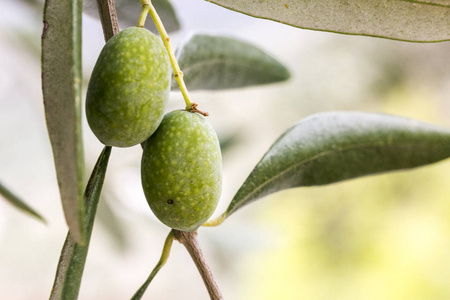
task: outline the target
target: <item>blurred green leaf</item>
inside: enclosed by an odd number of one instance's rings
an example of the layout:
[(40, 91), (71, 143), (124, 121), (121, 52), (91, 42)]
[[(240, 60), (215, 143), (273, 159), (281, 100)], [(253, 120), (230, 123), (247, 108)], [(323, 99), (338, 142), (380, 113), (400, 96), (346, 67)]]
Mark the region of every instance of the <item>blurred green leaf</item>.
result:
[(237, 130), (234, 131), (225, 133), (219, 132), (218, 133), (219, 140), (220, 144), (220, 148), (222, 153), (222, 155), (224, 155), (237, 144), (239, 143), (242, 138), (239, 131)]
[[(201, 89), (207, 89), (211, 90), (235, 88), (277, 82), (285, 80), (290, 77), (288, 70), (281, 64), (266, 53), (255, 46), (245, 42), (228, 37), (197, 34), (187, 40), (177, 51), (177, 58), (184, 75), (184, 80), (188, 89), (192, 90)], [(176, 81), (173, 80), (172, 88), (177, 88)]]
[(14, 206), (24, 212), (36, 218), (45, 223), (46, 223), (46, 220), (38, 213), (21, 199), (10, 191), (5, 186), (0, 183), (0, 196), (1, 196), (7, 201)]
[(42, 9), (42, 7), (44, 3), (44, 0), (21, 0), (19, 1), (27, 5), (32, 8), (36, 9), (37, 10), (39, 9), (41, 13)]
[(97, 208), (106, 172), (111, 151), (111, 147), (106, 146), (100, 155), (93, 170), (85, 191), (84, 198), (85, 207), (86, 211), (85, 218), (83, 223), (86, 231), (86, 240), (84, 246), (77, 243), (70, 230), (65, 241), (58, 265), (54, 283), (50, 297), (50, 300), (62, 299), (69, 300), (78, 298), (79, 290), (83, 272), (89, 247), (90, 240)]
[(42, 83), (46, 121), (53, 152), (57, 177), (61, 198), (66, 220), (74, 239), (79, 242), (83, 242), (83, 229), (81, 225), (83, 218), (83, 183), (84, 161), (81, 126), (81, 41), (81, 0), (62, 1), (56, 0), (46, 0), (44, 10), (44, 26), (42, 36)]
[[(138, 0), (115, 0), (115, 5), (120, 26), (124, 28), (135, 26), (137, 25), (140, 15), (142, 6)], [(180, 30), (180, 25), (174, 9), (168, 0), (152, 0), (152, 3), (164, 24), (166, 30), (168, 33)], [(90, 0), (83, 0), (83, 11), (88, 15), (98, 20), (98, 10), (96, 1)], [(158, 35), (158, 32), (150, 17), (149, 17), (144, 27)]]
[(125, 233), (122, 225), (114, 209), (110, 204), (113, 201), (118, 202), (113, 192), (106, 186), (104, 186), (104, 191), (100, 201), (98, 207), (97, 217), (99, 222), (110, 236), (115, 244), (119, 250), (123, 250), (126, 248), (127, 244), (126, 234)]
[(223, 216), (228, 216), (243, 206), (253, 201), (270, 194), (285, 189), (297, 187), (329, 184), (361, 176), (396, 170), (411, 168), (428, 164), (450, 157), (450, 129), (444, 128), (410, 119), (388, 115), (354, 112), (334, 112), (318, 114), (300, 121), (282, 135), (269, 149), (245, 181), (234, 197)]
[(301, 28), (356, 35), (372, 36), (414, 42), (433, 42), (450, 40), (450, 4), (448, 0), (424, 0), (420, 1), (408, 0), (339, 0), (335, 1), (321, 0), (295, 0), (248, 1), (232, 0), (205, 0), (232, 10), (256, 17), (275, 21)]

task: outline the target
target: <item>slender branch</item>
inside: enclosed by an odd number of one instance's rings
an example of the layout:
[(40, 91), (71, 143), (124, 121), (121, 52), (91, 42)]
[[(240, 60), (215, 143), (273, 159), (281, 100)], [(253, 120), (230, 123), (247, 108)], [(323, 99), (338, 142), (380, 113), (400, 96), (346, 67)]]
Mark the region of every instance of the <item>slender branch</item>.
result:
[[(192, 106), (186, 85), (185, 84), (183, 78), (183, 74), (179, 66), (177, 61), (173, 50), (170, 43), (170, 39), (159, 16), (156, 11), (150, 0), (140, 0), (143, 8), (143, 12), (148, 9), (151, 16), (153, 20), (160, 35), (164, 45), (169, 55), (170, 60), (174, 71), (174, 77), (178, 84), (186, 105), (186, 110), (191, 111)], [(140, 21), (139, 25), (143, 26)]]
[(120, 31), (115, 7), (114, 0), (97, 0), (98, 9), (101, 22), (105, 39), (107, 41), (116, 34)]
[(189, 232), (174, 230), (174, 236), (176, 240), (183, 244), (189, 253), (197, 267), (199, 271), (207, 289), (210, 296), (211, 300), (222, 300), (224, 299), (219, 289), (219, 287), (204, 257), (196, 238), (197, 232)]

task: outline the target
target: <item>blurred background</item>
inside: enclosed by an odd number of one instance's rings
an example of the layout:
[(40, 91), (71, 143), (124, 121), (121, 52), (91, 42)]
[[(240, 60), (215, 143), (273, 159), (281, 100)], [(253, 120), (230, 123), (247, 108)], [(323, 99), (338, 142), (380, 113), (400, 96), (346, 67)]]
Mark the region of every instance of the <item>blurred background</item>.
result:
[[(216, 228), (200, 228), (198, 238), (226, 299), (240, 300), (307, 299), (380, 299), (437, 300), (450, 299), (450, 160), (409, 171), (362, 178), (328, 186), (293, 189), (264, 198), (240, 210)], [(191, 96), (211, 116), (207, 119), (215, 128), (223, 144), (224, 190), (216, 215), (224, 211), (235, 192), (274, 140), (296, 121), (320, 111), (355, 110), (395, 114), (450, 127), (450, 43), (419, 44), (303, 30), (233, 12), (201, 0), (171, 0), (181, 29), (170, 34), (174, 48), (191, 33), (199, 31), (238, 37), (262, 48), (287, 66), (293, 76), (289, 81), (271, 85), (215, 92), (193, 92)], [(46, 130), (40, 80), (40, 41), (43, 5), (39, 0), (2, 1), (0, 13), (0, 181), (47, 218), (46, 226), (18, 211), (5, 201), (0, 201), (0, 299), (22, 300), (48, 299), (60, 253), (67, 231), (60, 202), (50, 145)], [(168, 229), (153, 216), (145, 200), (140, 183), (140, 146), (113, 150), (91, 243), (79, 299), (129, 299), (146, 278), (158, 260)], [(209, 299), (198, 272), (184, 248), (175, 242), (168, 262), (150, 285), (144, 299)], [(104, 43), (99, 17), (85, 16), (83, 20), (83, 68), (85, 89), (96, 59)], [(87, 177), (102, 148), (83, 119)], [(185, 107), (180, 93), (173, 91), (168, 110)]]

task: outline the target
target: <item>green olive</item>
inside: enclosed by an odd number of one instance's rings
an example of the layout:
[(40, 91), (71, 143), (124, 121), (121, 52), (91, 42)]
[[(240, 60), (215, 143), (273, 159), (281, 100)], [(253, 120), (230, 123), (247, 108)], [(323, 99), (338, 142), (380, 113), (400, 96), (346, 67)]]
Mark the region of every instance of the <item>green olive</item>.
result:
[(106, 43), (100, 54), (95, 66), (89, 83), (86, 100), (86, 116), (90, 127), (99, 140), (105, 145), (120, 147), (128, 147), (136, 145), (146, 140), (158, 127), (163, 117), (166, 104), (170, 91), (171, 69), (168, 55), (160, 39), (144, 28), (132, 27), (119, 32)]
[(213, 213), (220, 197), (222, 186), (222, 160), (219, 142), (215, 131), (202, 115), (182, 110), (177, 110), (166, 114), (157, 131), (144, 143), (141, 167), (141, 176), (144, 193), (151, 209), (161, 222), (172, 228), (184, 231), (194, 231), (208, 219)]

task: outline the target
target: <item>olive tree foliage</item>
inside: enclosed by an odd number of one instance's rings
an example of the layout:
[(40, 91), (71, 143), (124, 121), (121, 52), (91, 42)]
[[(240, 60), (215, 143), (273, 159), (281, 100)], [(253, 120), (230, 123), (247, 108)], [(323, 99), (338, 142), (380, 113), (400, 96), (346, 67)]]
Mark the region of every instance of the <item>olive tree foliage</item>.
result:
[[(91, 234), (112, 147), (106, 146), (100, 155), (86, 186), (84, 186), (84, 159), (81, 127), (82, 101), (81, 25), (84, 12), (101, 20), (106, 42), (118, 31), (117, 19), (126, 26), (135, 26), (144, 5), (150, 5), (156, 9), (168, 33), (180, 30), (177, 14), (168, 0), (141, 1), (133, 0), (62, 1), (45, 0), (42, 39), (42, 86), (46, 121), (52, 149), (63, 210), (69, 230), (62, 251), (50, 299), (77, 299), (79, 291)], [(305, 186), (324, 185), (363, 176), (418, 167), (450, 158), (450, 129), (398, 116), (357, 112), (331, 112), (317, 114), (299, 121), (281, 135), (264, 155), (230, 201), (228, 208), (217, 218), (206, 222), (206, 226), (217, 226), (241, 208), (265, 196), (285, 189)], [(446, 0), (375, 0), (302, 1), (288, 0), (243, 1), (231, 0), (206, 0), (228, 9), (253, 17), (266, 19), (306, 29), (397, 40), (405, 42), (426, 43), (450, 41), (450, 2)], [(242, 40), (229, 37), (196, 33), (176, 48), (176, 59), (183, 72), (187, 90), (221, 90), (269, 84), (288, 80), (291, 75), (286, 67), (262, 49)], [(201, 273), (212, 299), (221, 298), (218, 288), (211, 275), (192, 236), (181, 232), (170, 232), (160, 261), (133, 299), (140, 299), (148, 285), (167, 259), (172, 239), (178, 239), (189, 250)], [(18, 208), (41, 220), (41, 216), (6, 187), (0, 184), (0, 195)], [(145, 25), (149, 30), (162, 32), (150, 19)], [(178, 84), (172, 79), (172, 90), (179, 90)]]

